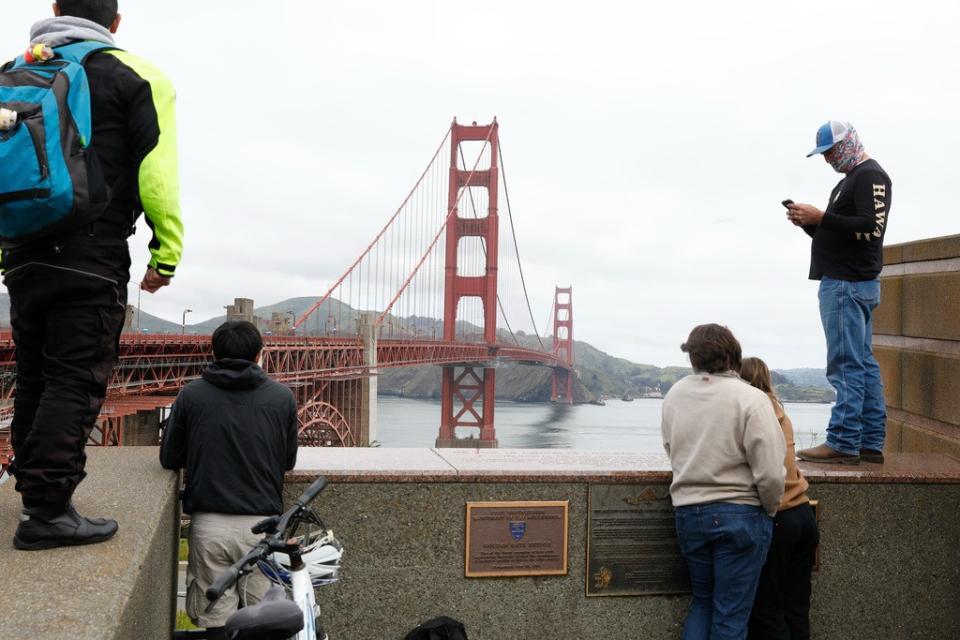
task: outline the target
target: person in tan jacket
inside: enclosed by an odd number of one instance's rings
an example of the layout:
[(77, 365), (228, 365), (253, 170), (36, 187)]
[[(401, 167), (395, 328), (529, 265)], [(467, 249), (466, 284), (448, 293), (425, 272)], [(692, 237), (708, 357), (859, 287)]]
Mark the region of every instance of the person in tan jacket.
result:
[(807, 494), (808, 483), (796, 465), (795, 441), (792, 424), (773, 388), (771, 374), (765, 362), (758, 358), (743, 358), (740, 374), (743, 379), (768, 395), (783, 432), (787, 448), (784, 465), (786, 471), (785, 490), (775, 515), (772, 541), (761, 574), (750, 619), (748, 639), (753, 640), (810, 640), (809, 616), (811, 589), (811, 576), (819, 534), (817, 522)]

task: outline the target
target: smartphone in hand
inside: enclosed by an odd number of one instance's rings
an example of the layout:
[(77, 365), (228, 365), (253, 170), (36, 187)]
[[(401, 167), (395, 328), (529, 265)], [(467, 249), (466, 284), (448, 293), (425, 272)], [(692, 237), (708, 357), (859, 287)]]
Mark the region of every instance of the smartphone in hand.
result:
[(790, 205), (794, 204), (794, 201), (791, 199), (784, 199), (781, 204), (785, 207), (789, 208), (789, 204)]

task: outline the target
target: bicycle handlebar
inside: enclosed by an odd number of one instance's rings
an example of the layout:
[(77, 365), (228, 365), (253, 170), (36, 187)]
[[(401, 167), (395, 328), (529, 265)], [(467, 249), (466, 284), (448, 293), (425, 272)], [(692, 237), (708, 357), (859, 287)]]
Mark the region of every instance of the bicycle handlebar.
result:
[(295, 502), (293, 506), (282, 515), (277, 525), (277, 530), (283, 532), (287, 530), (291, 520), (295, 518), (327, 485), (326, 477), (320, 476), (313, 482)]
[(319, 493), (323, 491), (327, 483), (326, 477), (320, 476), (309, 486), (296, 502), (301, 508), (309, 504)]

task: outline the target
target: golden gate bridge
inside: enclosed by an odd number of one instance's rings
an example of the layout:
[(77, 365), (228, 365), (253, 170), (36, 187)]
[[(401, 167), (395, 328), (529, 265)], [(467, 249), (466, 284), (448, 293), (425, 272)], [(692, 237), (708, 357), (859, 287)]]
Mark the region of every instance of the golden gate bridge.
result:
[[(498, 122), (485, 125), (453, 123), (403, 202), (365, 249), (328, 290), (293, 323), (293, 336), (265, 336), (262, 366), (271, 377), (292, 387), (298, 399), (301, 444), (308, 446), (369, 446), (376, 419), (377, 375), (385, 369), (433, 364), (442, 368), (441, 411), (436, 446), (497, 446), (494, 423), (496, 366), (505, 362), (552, 368), (551, 400), (567, 404), (574, 400), (572, 288), (556, 287), (550, 317), (552, 337), (540, 338), (527, 291), (502, 161)], [(130, 416), (170, 405), (181, 386), (200, 376), (213, 357), (209, 336), (123, 333), (119, 360), (108, 388), (108, 399), (89, 438), (90, 445), (124, 445), (123, 421)], [(9, 332), (0, 335), (0, 419), (10, 418), (15, 390), (15, 348)], [(11, 455), (9, 432), (0, 427), (0, 470), (5, 469)], [(513, 241), (505, 244), (516, 272), (505, 278), (501, 257), (501, 234)], [(501, 189), (508, 214), (509, 234), (500, 227)], [(529, 319), (532, 334), (512, 329)], [(449, 164), (442, 162), (444, 148), (449, 150)]]

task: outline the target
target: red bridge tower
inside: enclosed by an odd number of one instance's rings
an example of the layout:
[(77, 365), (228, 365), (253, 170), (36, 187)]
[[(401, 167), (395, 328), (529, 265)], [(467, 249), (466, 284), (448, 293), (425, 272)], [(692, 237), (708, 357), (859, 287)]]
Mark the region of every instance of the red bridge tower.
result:
[(553, 352), (557, 357), (559, 361), (567, 364), (569, 368), (554, 368), (553, 373), (551, 398), (554, 403), (573, 404), (573, 377), (574, 349), (572, 323), (572, 287), (562, 288), (557, 286), (555, 290), (553, 341)]
[[(483, 126), (453, 124), (451, 134), (451, 158), (448, 194), (448, 218), (446, 230), (444, 310), (444, 341), (456, 341), (457, 310), (461, 299), (467, 297), (479, 297), (483, 307), (484, 328), (483, 340), (489, 347), (490, 363), (468, 363), (443, 367), (441, 397), (441, 424), (436, 447), (469, 446), (495, 448), (497, 444), (494, 425), (495, 375), (493, 360), (496, 356), (497, 322), (498, 200), (499, 169), (498, 125), (495, 118), (492, 124)], [(478, 236), (485, 245), (486, 259), (484, 274), (479, 276), (463, 276), (458, 273), (458, 255), (461, 239)], [(460, 169), (457, 163), (460, 143), (465, 141), (483, 141), (489, 150), (490, 166), (485, 168)], [(472, 187), (487, 189), (488, 212), (485, 218), (466, 218), (459, 215), (458, 204), (464, 190)], [(456, 434), (456, 427), (479, 428), (479, 439), (459, 439)]]

